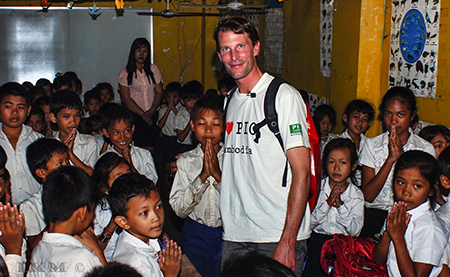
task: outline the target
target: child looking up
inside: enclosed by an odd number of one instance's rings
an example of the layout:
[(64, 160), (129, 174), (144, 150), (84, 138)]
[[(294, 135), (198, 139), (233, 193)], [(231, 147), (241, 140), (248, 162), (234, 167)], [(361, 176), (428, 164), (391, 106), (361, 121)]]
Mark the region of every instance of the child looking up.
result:
[(181, 154), (177, 161), (178, 170), (173, 183), (169, 201), (175, 213), (182, 218), (186, 218), (179, 241), (184, 252), (198, 271), (203, 276), (218, 276), (221, 264), (222, 228), (222, 223), (219, 210), (219, 198), (221, 179), (221, 171), (223, 152), (221, 141), (223, 129), (223, 100), (217, 96), (201, 98), (192, 108), (190, 125), (199, 143), (195, 149)]
[(373, 256), (376, 263), (380, 265), (386, 263), (389, 276), (436, 276), (440, 273), (442, 266), (442, 256), (448, 240), (448, 234), (441, 222), (431, 207), (435, 193), (434, 188), (439, 179), (440, 171), (436, 159), (430, 154), (420, 151), (408, 151), (401, 155), (395, 166), (393, 183), (394, 197), (397, 202), (389, 213), (382, 231), (381, 241), (374, 247)]
[(181, 248), (173, 241), (167, 242), (161, 247), (162, 242), (158, 239), (162, 234), (164, 222), (164, 212), (161, 199), (154, 183), (142, 175), (135, 173), (130, 173), (123, 175), (116, 180), (109, 191), (108, 198), (117, 225), (123, 229), (118, 239), (113, 257), (113, 261), (123, 263), (131, 266), (144, 276), (151, 276), (164, 277), (178, 276), (181, 266)]
[(58, 131), (53, 136), (68, 146), (70, 160), (72, 164), (85, 170), (88, 174), (92, 174), (94, 164), (98, 158), (99, 152), (97, 141), (92, 136), (84, 134), (80, 134), (77, 130), (81, 118), (82, 104), (78, 96), (75, 92), (68, 90), (62, 90), (54, 93), (50, 100), (50, 118), (53, 123), (57, 125)]
[(43, 111), (40, 107), (36, 106), (32, 106), (30, 113), (26, 121), (26, 125), (30, 127), (36, 132), (45, 135), (47, 127), (46, 125), (44, 112)]
[(101, 100), (100, 96), (99, 91), (94, 88), (94, 89), (87, 91), (84, 95), (84, 108), (87, 112), (85, 117), (88, 117), (97, 114), (100, 106), (101, 104)]
[(158, 125), (161, 129), (161, 132), (164, 138), (162, 145), (162, 152), (163, 157), (162, 157), (166, 172), (170, 172), (170, 163), (175, 161), (175, 156), (179, 153), (177, 148), (177, 133), (175, 130), (175, 119), (177, 114), (184, 108), (180, 101), (180, 92), (182, 88), (180, 83), (176, 82), (171, 82), (166, 86), (165, 95), (166, 100), (168, 106), (160, 109), (158, 119)]
[(114, 152), (125, 158), (130, 165), (133, 172), (138, 172), (144, 175), (151, 180), (156, 183), (158, 179), (158, 177), (151, 152), (143, 148), (135, 146), (132, 143), (134, 130), (133, 117), (129, 110), (122, 106), (117, 105), (106, 110), (102, 115), (102, 123), (103, 129), (102, 129), (104, 136), (110, 140), (111, 145), (108, 145), (107, 152)]
[(337, 137), (338, 135), (330, 133), (334, 127), (336, 123), (336, 113), (333, 107), (329, 105), (324, 104), (317, 107), (314, 113), (313, 119), (320, 141), (321, 152), (323, 152), (325, 145), (332, 139)]
[(323, 244), (335, 234), (342, 234), (352, 236), (357, 236), (361, 230), (364, 219), (364, 196), (362, 192), (356, 185), (355, 172), (358, 161), (357, 151), (355, 145), (350, 139), (344, 138), (337, 138), (330, 141), (325, 147), (322, 162), (322, 172), (324, 177), (321, 188), (317, 204), (311, 215), (311, 228), (313, 232), (308, 244), (308, 258), (304, 272), (305, 276), (321, 276), (325, 274), (320, 265), (320, 255)]
[(118, 236), (117, 232), (115, 231), (116, 227), (110, 206), (107, 200), (107, 194), (113, 183), (117, 178), (124, 174), (131, 172), (131, 168), (128, 162), (122, 157), (113, 152), (108, 152), (100, 157), (95, 165), (93, 174), (92, 176), (100, 191), (100, 202), (95, 209), (94, 232), (98, 237), (100, 246), (104, 251), (105, 257), (107, 261), (111, 261), (115, 248), (116, 243)]
[(430, 125), (432, 126), (427, 126), (420, 131), (418, 135), (432, 144), (436, 152), (436, 157), (439, 158), (440, 153), (447, 147), (450, 145), (450, 131), (446, 126), (440, 125)]
[(12, 200), (14, 204), (20, 204), (26, 199), (31, 197), (38, 192), (40, 185), (33, 177), (27, 166), (25, 152), (28, 145), (42, 136), (32, 130), (32, 128), (24, 125), (31, 108), (27, 90), (17, 83), (6, 83), (0, 87), (0, 118), (1, 122), (0, 129), (0, 143), (9, 158), (6, 164), (6, 167), (11, 175)]
[(181, 102), (185, 108), (180, 110), (175, 119), (175, 129), (177, 134), (178, 140), (179, 152), (181, 153), (194, 149), (195, 145), (192, 139), (192, 133), (190, 121), (190, 115), (193, 108), (198, 99), (202, 96), (203, 92), (203, 87), (201, 83), (194, 80), (195, 81), (190, 81), (183, 86), (181, 93)]
[(379, 107), (380, 116), (387, 131), (379, 136), (367, 139), (360, 157), (360, 164), (362, 164), (362, 187), (365, 199), (365, 220), (363, 229), (360, 236), (364, 238), (370, 237), (379, 232), (388, 213), (392, 207), (394, 202), (392, 187), (392, 175), (395, 163), (402, 153), (409, 150), (421, 150), (429, 153), (434, 156), (435, 152), (432, 145), (428, 142), (414, 134), (410, 128), (410, 123), (416, 115), (417, 109), (416, 99), (413, 93), (410, 89), (402, 87), (393, 87), (386, 92)]
[[(98, 202), (97, 186), (86, 172), (79, 168), (71, 166), (63, 166), (51, 172), (47, 177), (43, 185), (42, 201), (45, 218), (48, 225), (48, 233), (44, 233), (43, 238), (32, 252), (31, 265), (28, 276), (47, 276), (56, 272), (55, 266), (60, 270), (62, 264), (64, 272), (58, 273), (62, 276), (83, 276), (93, 268), (102, 264), (107, 264), (102, 251), (98, 245), (95, 236), (84, 236), (76, 238), (75, 236), (81, 234), (89, 227), (94, 217), (94, 210), (95, 206)], [(90, 249), (84, 246), (89, 245)]]

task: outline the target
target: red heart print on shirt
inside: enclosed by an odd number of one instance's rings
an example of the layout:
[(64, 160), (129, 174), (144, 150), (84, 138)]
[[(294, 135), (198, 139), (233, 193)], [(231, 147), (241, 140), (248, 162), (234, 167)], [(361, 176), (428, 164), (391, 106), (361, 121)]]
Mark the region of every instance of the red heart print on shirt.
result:
[(227, 122), (226, 127), (226, 131), (228, 135), (230, 134), (233, 128), (233, 122)]

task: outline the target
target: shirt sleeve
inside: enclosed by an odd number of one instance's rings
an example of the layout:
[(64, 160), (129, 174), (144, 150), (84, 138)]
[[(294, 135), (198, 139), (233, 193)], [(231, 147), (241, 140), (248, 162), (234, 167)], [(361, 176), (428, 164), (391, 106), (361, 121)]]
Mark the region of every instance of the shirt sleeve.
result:
[(362, 150), (360, 155), (359, 162), (360, 164), (371, 168), (375, 168), (375, 162), (374, 164), (375, 157), (374, 159), (374, 154), (372, 151), (372, 144), (371, 139), (367, 139), (367, 140)]
[(5, 258), (5, 262), (7, 266), (9, 274), (10, 277), (22, 277), (24, 276), (25, 262), (23, 258), (19, 255), (12, 254), (8, 254)]
[(326, 219), (329, 211), (331, 207), (327, 204), (327, 197), (322, 186), (320, 191), (319, 196), (316, 207), (314, 209), (311, 215), (311, 220), (310, 218), (311, 224), (311, 229), (314, 229), (313, 230), (318, 226), (322, 224)]
[(177, 114), (175, 118), (175, 130), (184, 130), (189, 122), (189, 119), (185, 116), (184, 112), (181, 112)]
[(152, 64), (151, 67), (151, 71), (153, 72), (156, 84), (162, 83), (163, 82), (161, 74), (159, 68), (154, 64)]
[(352, 189), (353, 194), (348, 196), (341, 206), (337, 208), (338, 212), (337, 223), (341, 225), (347, 232), (351, 236), (358, 236), (362, 228), (364, 219), (364, 197), (362, 192), (355, 187), (349, 187), (346, 189)]
[(413, 249), (410, 253), (413, 262), (418, 262), (422, 263), (431, 264), (434, 266), (438, 266), (441, 259), (443, 255), (445, 247), (448, 241), (444, 234), (443, 230), (434, 225), (430, 226), (419, 226), (415, 225), (414, 228), (416, 228), (411, 239), (413, 243), (412, 245)]
[(87, 154), (83, 160), (84, 163), (93, 168), (95, 164), (98, 159), (99, 155), (98, 143), (96, 141), (93, 137), (89, 137), (88, 147), (86, 148), (87, 152)]
[(147, 156), (144, 160), (145, 160), (145, 173), (146, 177), (153, 181), (156, 184), (158, 177), (156, 169), (153, 158), (150, 151), (148, 151)]
[(128, 75), (127, 70), (126, 72), (126, 68), (124, 68), (120, 71), (118, 79), (118, 83), (123, 86), (127, 87), (129, 86), (128, 83), (127, 79)]

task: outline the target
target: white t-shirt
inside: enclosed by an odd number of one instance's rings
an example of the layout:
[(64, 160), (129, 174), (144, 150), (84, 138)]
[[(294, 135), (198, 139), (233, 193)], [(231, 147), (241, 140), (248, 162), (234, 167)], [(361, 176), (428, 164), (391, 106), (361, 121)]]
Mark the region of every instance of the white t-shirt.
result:
[[(93, 168), (99, 156), (100, 151), (98, 147), (98, 142), (92, 135), (82, 134), (76, 131), (76, 135), (73, 148), (73, 152), (82, 162), (88, 166)], [(59, 139), (59, 131), (54, 133), (54, 138)]]
[(31, 197), (38, 192), (41, 186), (32, 175), (27, 164), (26, 153), (27, 148), (31, 143), (44, 136), (41, 134), (33, 131), (31, 127), (24, 125), (22, 126), (22, 130), (16, 145), (15, 151), (2, 128), (2, 123), (0, 123), (0, 144), (5, 151), (8, 158), (7, 160), (6, 167), (10, 174), (12, 197), (13, 204), (21, 204), (26, 199)]
[[(412, 215), (404, 236), (405, 238), (406, 246), (412, 261), (420, 263), (430, 264), (434, 266), (429, 276), (433, 277), (438, 276), (442, 268), (442, 259), (448, 240), (448, 233), (430, 206), (430, 202), (428, 201), (407, 212)], [(389, 276), (396, 276), (401, 277), (397, 262), (394, 245), (392, 241), (391, 241), (388, 252), (387, 263), (386, 263)], [(383, 226), (382, 233), (385, 229), (385, 226)]]
[[(287, 210), (287, 203), (292, 177), (289, 167), (286, 187), (282, 186), (286, 160), (285, 151), (296, 147), (305, 147), (310, 148), (306, 119), (306, 107), (298, 91), (286, 83), (280, 86), (276, 99), (276, 109), (285, 152), (281, 147), (275, 136), (266, 125), (260, 129), (261, 135), (258, 144), (254, 140), (255, 136), (252, 126), (264, 120), (264, 101), (265, 93), (273, 77), (268, 74), (264, 74), (252, 90), (256, 97), (251, 97), (246, 94), (235, 93), (229, 103), (226, 119), (224, 154), (220, 202), (220, 206), (224, 231), (223, 239), (228, 241), (265, 243), (270, 242), (278, 242), (281, 236), (285, 222)], [(307, 205), (297, 237), (298, 241), (306, 239), (310, 236), (310, 213)]]
[[(220, 191), (220, 182), (215, 181), (214, 177), (210, 176), (202, 183), (199, 176), (203, 170), (204, 154), (200, 143), (196, 148), (190, 151), (181, 154), (177, 161), (177, 166), (178, 170), (171, 189), (169, 202), (175, 212), (179, 217), (184, 218), (188, 216), (193, 220), (199, 223), (213, 228), (222, 226), (219, 207)], [(223, 147), (217, 154), (219, 163), (219, 167), (222, 168), (223, 154)]]
[[(155, 166), (153, 158), (150, 151), (146, 149), (132, 145), (130, 150), (132, 162), (137, 171), (141, 174), (146, 176), (147, 178), (151, 180), (156, 184), (158, 177)], [(113, 152), (121, 156), (114, 148), (112, 145), (108, 145), (108, 149), (105, 153), (109, 152)]]
[(323, 179), (317, 204), (314, 209), (311, 216), (311, 227), (314, 232), (327, 235), (340, 234), (352, 236), (358, 236), (362, 228), (364, 220), (364, 197), (363, 192), (348, 179), (349, 184), (346, 190), (341, 195), (341, 199), (343, 203), (340, 207), (331, 207), (326, 203), (331, 191), (329, 183), (329, 176), (328, 178)]
[(102, 266), (97, 256), (87, 248), (78, 240), (72, 236), (60, 233), (48, 233), (46, 232), (32, 253), (31, 261), (31, 265), (27, 276), (32, 277), (63, 276), (83, 276), (97, 266)]
[[(359, 163), (364, 166), (374, 169), (376, 175), (383, 165), (387, 158), (389, 153), (389, 132), (384, 133), (375, 137), (367, 139), (360, 156)], [(395, 165), (394, 163), (387, 177), (385, 184), (377, 196), (372, 203), (366, 201), (364, 205), (368, 208), (373, 208), (386, 211), (390, 210), (392, 207), (394, 202), (392, 185), (393, 181), (393, 173)], [(403, 147), (403, 151), (416, 150), (420, 150), (428, 153), (435, 157), (435, 151), (432, 144), (416, 135), (409, 129), (410, 136), (407, 142)]]
[[(175, 128), (173, 129), (183, 131), (190, 122), (190, 115), (188, 111), (184, 108), (179, 111), (175, 118)], [(186, 145), (192, 145), (193, 143), (193, 133), (191, 129), (183, 142), (178, 139), (177, 140), (178, 143)]]
[[(176, 115), (174, 111), (170, 111), (168, 116), (164, 125), (161, 129), (162, 134), (172, 137), (177, 136), (177, 134), (175, 130), (175, 121)], [(169, 107), (165, 107), (160, 109), (158, 115), (158, 124), (166, 112), (168, 108)], [(183, 109), (185, 109), (184, 106), (180, 103), (178, 103), (175, 108), (179, 112)]]
[(157, 261), (158, 257), (158, 253), (161, 249), (157, 239), (150, 239), (148, 244), (124, 230), (119, 236), (116, 246), (116, 249), (113, 256), (113, 261), (114, 261), (129, 265), (139, 272), (144, 277), (162, 277), (164, 276)]

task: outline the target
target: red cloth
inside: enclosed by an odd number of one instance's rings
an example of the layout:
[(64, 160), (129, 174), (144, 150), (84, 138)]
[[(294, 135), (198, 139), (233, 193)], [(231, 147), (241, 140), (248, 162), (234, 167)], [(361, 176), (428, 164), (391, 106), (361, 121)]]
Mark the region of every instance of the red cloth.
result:
[(308, 133), (311, 149), (310, 153), (311, 155), (311, 178), (310, 197), (308, 201), (311, 212), (312, 211), (317, 201), (319, 195), (321, 183), (321, 159), (320, 146), (320, 142), (313, 120), (309, 107), (309, 105), (305, 103), (307, 107), (307, 117)]

